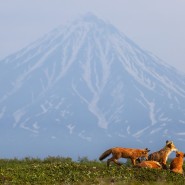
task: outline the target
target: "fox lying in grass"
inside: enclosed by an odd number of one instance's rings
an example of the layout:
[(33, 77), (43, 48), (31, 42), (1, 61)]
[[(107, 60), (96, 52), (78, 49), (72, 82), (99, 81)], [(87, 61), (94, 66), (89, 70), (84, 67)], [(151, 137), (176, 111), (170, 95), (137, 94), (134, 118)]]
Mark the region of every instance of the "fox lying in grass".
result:
[(172, 153), (170, 152), (177, 151), (177, 149), (174, 144), (173, 141), (168, 141), (167, 139), (165, 147), (158, 151), (153, 153), (148, 156), (148, 160), (153, 160), (158, 162), (162, 165), (163, 169), (167, 169), (166, 162), (168, 158), (168, 156)]
[(184, 159), (183, 159), (185, 156), (185, 154), (183, 152), (177, 151), (176, 153), (176, 157), (171, 161), (170, 166), (170, 171), (173, 172), (183, 174), (183, 163)]
[(111, 161), (113, 161), (115, 164), (120, 165), (121, 165), (118, 161), (119, 158), (130, 158), (133, 165), (137, 164), (136, 163), (136, 160), (141, 157), (143, 157), (147, 159), (148, 159), (148, 152), (151, 151), (147, 149), (149, 148), (144, 149), (140, 149), (126, 148), (117, 147), (109, 149), (102, 154), (99, 158), (100, 161), (104, 159), (110, 155), (111, 153), (112, 155), (112, 157), (107, 160), (107, 166), (109, 166)]
[(143, 161), (141, 162), (137, 164), (136, 163), (136, 167), (143, 168), (149, 168), (162, 169), (162, 167), (160, 163), (156, 161)]

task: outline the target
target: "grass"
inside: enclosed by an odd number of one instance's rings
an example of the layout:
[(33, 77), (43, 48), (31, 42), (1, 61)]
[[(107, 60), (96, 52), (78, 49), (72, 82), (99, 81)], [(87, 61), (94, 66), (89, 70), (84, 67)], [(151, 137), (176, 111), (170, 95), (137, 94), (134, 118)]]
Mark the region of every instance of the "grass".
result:
[(185, 185), (185, 180), (183, 175), (171, 173), (170, 174), (169, 170), (159, 170), (153, 169), (135, 168), (128, 164), (118, 167), (113, 165), (109, 168), (107, 168), (105, 163), (101, 163), (98, 161), (90, 161), (86, 158), (80, 158), (78, 162), (72, 161), (72, 158), (53, 157), (49, 157), (43, 160), (35, 158), (25, 158), (21, 160), (15, 159), (0, 159), (0, 184), (5, 185), (70, 185), (86, 185), (91, 184), (108, 185), (106, 184), (115, 185), (179, 185)]

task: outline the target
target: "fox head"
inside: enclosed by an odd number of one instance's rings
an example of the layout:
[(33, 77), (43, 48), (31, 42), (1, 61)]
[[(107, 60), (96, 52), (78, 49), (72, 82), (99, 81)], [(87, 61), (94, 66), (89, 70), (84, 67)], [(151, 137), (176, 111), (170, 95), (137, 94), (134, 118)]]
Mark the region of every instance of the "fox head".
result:
[(167, 139), (166, 143), (166, 147), (170, 148), (171, 151), (178, 151), (178, 150), (174, 144), (173, 141), (168, 141)]
[(151, 151), (147, 148), (145, 148), (145, 150), (147, 153)]
[(145, 148), (142, 152), (142, 157), (144, 157), (147, 161), (148, 159), (148, 153), (151, 151), (147, 148)]
[(176, 151), (176, 157), (179, 157), (184, 158), (185, 157), (185, 153), (178, 151)]

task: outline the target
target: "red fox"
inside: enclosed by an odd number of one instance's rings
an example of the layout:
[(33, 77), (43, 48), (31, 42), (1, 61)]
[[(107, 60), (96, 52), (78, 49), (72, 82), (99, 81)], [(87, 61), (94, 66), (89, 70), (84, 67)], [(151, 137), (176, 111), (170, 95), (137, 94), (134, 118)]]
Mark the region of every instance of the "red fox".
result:
[(115, 164), (120, 165), (120, 163), (118, 161), (119, 158), (130, 158), (133, 165), (137, 164), (136, 163), (136, 159), (140, 158), (141, 157), (146, 157), (144, 158), (148, 159), (148, 152), (151, 151), (147, 149), (149, 148), (144, 149), (140, 149), (126, 148), (117, 147), (109, 149), (102, 154), (99, 158), (100, 161), (104, 159), (111, 154), (112, 154), (112, 157), (107, 160), (107, 165), (108, 167), (110, 163), (112, 160)]
[(182, 168), (183, 164), (183, 159), (185, 156), (185, 154), (182, 152), (178, 151), (176, 152), (176, 156), (171, 162), (170, 167), (170, 171), (173, 172), (183, 174), (183, 166)]
[(153, 160), (158, 162), (162, 165), (163, 169), (167, 169), (166, 162), (168, 158), (168, 156), (172, 153), (170, 152), (177, 151), (177, 149), (174, 144), (173, 141), (168, 141), (167, 139), (165, 147), (158, 151), (153, 153), (148, 156), (148, 160)]
[(149, 168), (162, 169), (162, 167), (160, 163), (156, 161), (143, 161), (140, 163), (136, 164), (136, 167), (142, 167)]

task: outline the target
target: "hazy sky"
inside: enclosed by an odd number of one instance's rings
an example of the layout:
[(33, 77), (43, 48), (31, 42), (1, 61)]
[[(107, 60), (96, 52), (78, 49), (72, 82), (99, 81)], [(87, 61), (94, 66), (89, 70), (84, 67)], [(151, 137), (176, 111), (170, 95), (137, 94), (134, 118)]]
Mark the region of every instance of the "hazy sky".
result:
[(93, 13), (99, 17), (109, 21), (121, 31), (143, 48), (150, 51), (166, 62), (184, 72), (185, 72), (185, 0), (0, 0), (0, 57), (1, 59), (10, 54), (22, 48), (28, 44), (36, 40), (54, 28), (69, 21), (82, 14), (89, 12)]

